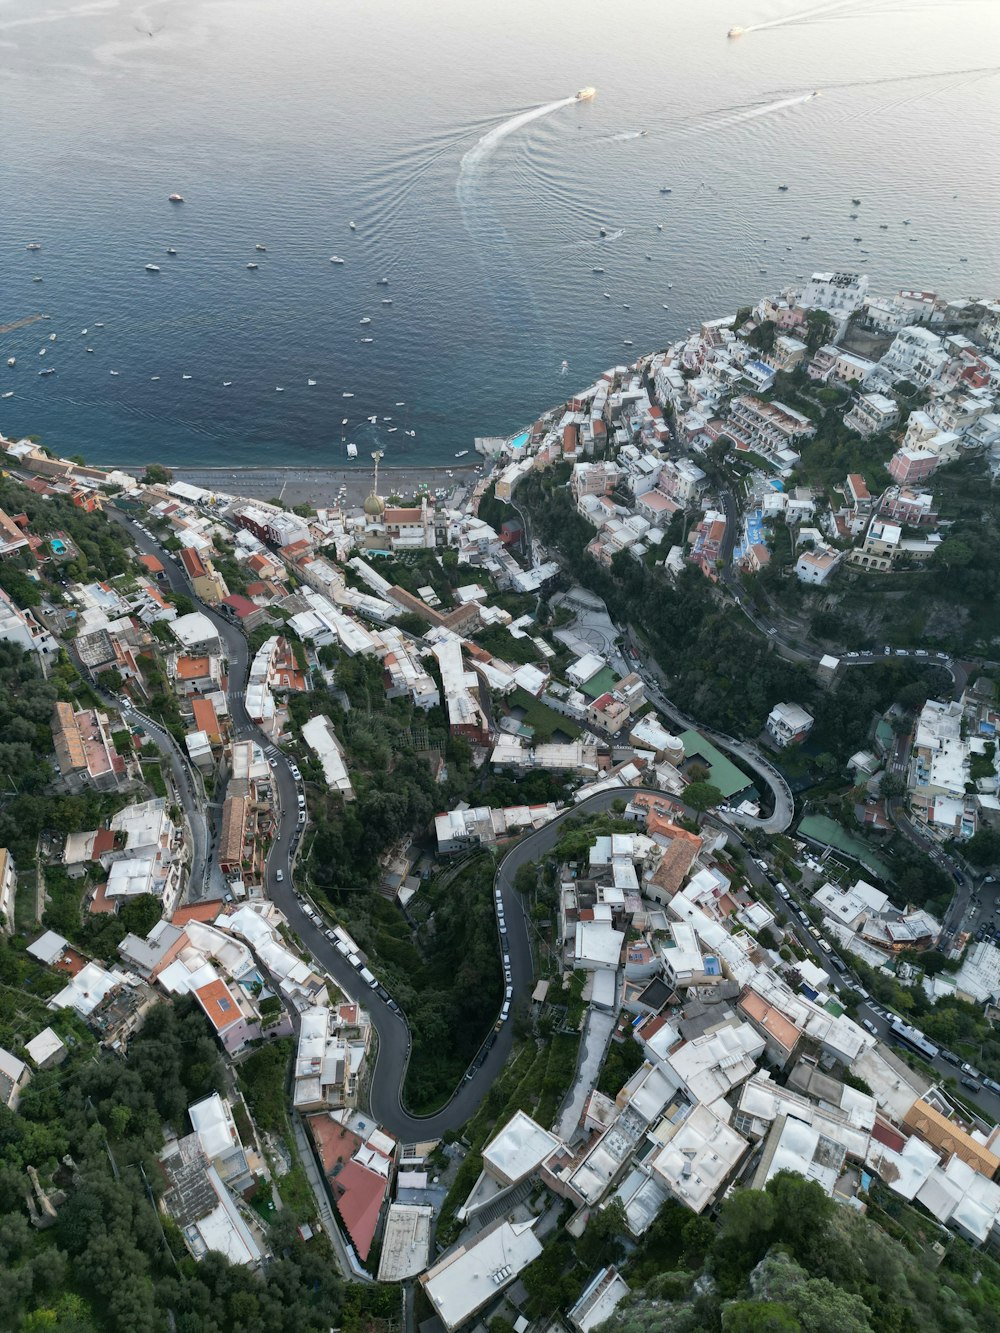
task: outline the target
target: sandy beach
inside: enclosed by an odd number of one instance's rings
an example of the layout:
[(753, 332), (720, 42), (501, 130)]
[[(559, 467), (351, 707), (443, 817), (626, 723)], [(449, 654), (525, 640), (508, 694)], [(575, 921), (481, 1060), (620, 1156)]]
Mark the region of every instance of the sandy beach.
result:
[[(371, 468), (357, 466), (336, 468), (206, 468), (172, 467), (174, 479), (204, 488), (246, 497), (267, 500), (280, 497), (286, 504), (308, 503), (317, 508), (328, 507), (337, 501), (342, 486), (347, 488), (342, 498), (347, 505), (360, 505), (371, 490)], [(383, 497), (398, 496), (403, 499), (413, 498), (421, 483), (426, 483), (431, 492), (441, 489), (450, 497), (469, 490), (479, 475), (476, 464), (450, 468), (414, 466), (379, 468), (379, 490)]]

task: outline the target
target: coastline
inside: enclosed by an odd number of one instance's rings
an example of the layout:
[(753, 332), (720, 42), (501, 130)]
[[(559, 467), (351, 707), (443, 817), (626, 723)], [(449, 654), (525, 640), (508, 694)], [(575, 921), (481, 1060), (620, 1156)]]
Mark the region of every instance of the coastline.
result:
[[(360, 504), (371, 491), (372, 469), (358, 465), (335, 467), (174, 467), (170, 469), (175, 481), (254, 499), (268, 500), (279, 496), (288, 503), (308, 502), (316, 508), (330, 507), (340, 498), (350, 505)], [(479, 475), (476, 465), (464, 464), (449, 468), (439, 465), (422, 467), (418, 465), (379, 467), (379, 489), (382, 496), (396, 495), (410, 499), (415, 495), (419, 484), (425, 482), (432, 493), (437, 489), (454, 492), (472, 487)], [(344, 496), (340, 497), (341, 485), (347, 488)], [(489, 468), (489, 460), (483, 460), (487, 472)]]

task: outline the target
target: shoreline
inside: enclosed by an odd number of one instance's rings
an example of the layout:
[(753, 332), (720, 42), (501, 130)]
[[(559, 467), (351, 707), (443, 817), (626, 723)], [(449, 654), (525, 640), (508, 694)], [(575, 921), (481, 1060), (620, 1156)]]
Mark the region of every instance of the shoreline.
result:
[[(178, 466), (170, 468), (175, 482), (184, 482), (210, 490), (259, 499), (281, 498), (291, 503), (308, 502), (315, 508), (331, 507), (339, 500), (349, 505), (362, 503), (371, 490), (372, 469), (363, 465), (328, 467), (272, 467), (252, 466)], [(426, 483), (430, 492), (441, 490), (452, 494), (470, 489), (480, 475), (476, 464), (450, 466), (397, 465), (379, 468), (380, 492), (383, 496), (398, 495), (405, 499), (415, 497), (420, 483)], [(483, 459), (484, 475), (491, 461)]]

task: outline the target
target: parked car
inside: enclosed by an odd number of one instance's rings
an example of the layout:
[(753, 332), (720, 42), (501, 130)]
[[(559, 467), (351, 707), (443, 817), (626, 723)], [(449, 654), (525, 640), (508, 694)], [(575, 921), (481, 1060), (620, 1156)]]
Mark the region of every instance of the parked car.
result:
[(970, 1077), (962, 1077), (960, 1081), (963, 1087), (969, 1090), (970, 1092), (978, 1094), (982, 1090), (980, 1084), (974, 1079)]
[(947, 1062), (957, 1067), (962, 1064), (960, 1057), (948, 1050), (942, 1049), (940, 1052), (941, 1058)]
[(862, 1024), (864, 1028), (874, 1035), (878, 1035), (878, 1029), (872, 1021), (868, 1019), (863, 1019)]
[(279, 868), (276, 872), (276, 882), (283, 882), (284, 878), (283, 870)]

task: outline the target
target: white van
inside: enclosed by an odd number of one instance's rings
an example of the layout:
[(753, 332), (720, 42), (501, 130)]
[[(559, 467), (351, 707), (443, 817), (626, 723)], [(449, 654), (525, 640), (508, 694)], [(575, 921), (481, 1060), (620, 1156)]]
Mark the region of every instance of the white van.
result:
[(377, 987), (378, 983), (376, 978), (367, 967), (360, 967), (360, 977), (372, 988)]

